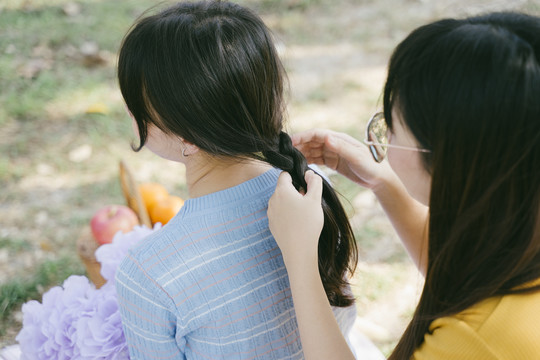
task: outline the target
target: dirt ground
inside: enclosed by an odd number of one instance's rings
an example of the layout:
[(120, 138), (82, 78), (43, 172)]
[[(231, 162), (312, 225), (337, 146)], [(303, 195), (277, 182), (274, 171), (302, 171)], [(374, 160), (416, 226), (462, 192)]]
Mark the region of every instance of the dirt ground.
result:
[[(286, 11), (273, 11), (269, 1), (244, 0), (245, 4), (260, 8), (264, 19), (276, 34), (290, 81), (289, 130), (293, 132), (315, 127), (324, 127), (347, 132), (360, 139), (366, 120), (381, 106), (380, 95), (386, 72), (386, 62), (392, 50), (409, 31), (426, 22), (443, 17), (468, 15), (492, 10), (517, 9), (539, 13), (540, 0), (489, 1), (441, 0), (293, 0), (283, 1)], [(25, 151), (11, 160), (17, 163), (17, 176), (4, 177), (0, 186), (0, 239), (17, 239), (17, 247), (0, 245), (0, 284), (32, 274), (38, 264), (64, 256), (76, 258), (75, 241), (95, 210), (105, 204), (123, 202), (118, 181), (118, 160), (125, 159), (136, 175), (137, 181), (159, 181), (176, 194), (186, 198), (182, 167), (157, 158), (148, 152), (133, 153), (129, 146), (130, 135), (113, 142), (102, 143), (99, 139), (69, 133), (69, 116), (84, 107), (84, 96), (67, 94), (43, 109), (43, 116), (47, 118), (47, 128), (40, 132), (41, 128), (16, 119), (0, 125), (0, 144), (8, 146), (17, 138), (24, 137), (24, 142), (31, 144), (33, 151)], [(405, 253), (384, 214), (372, 194), (330, 172), (332, 180), (346, 199), (359, 240), (361, 257), (354, 283), (359, 317), (356, 326), (387, 354), (398, 339), (414, 309), (414, 305), (422, 285), (422, 279)], [(122, 109), (120, 95), (112, 79), (93, 99), (111, 104), (116, 108)], [(9, 319), (7, 330), (0, 338), (0, 348), (13, 342), (20, 327), (21, 313), (17, 310)], [(63, 114), (52, 111), (63, 106)], [(114, 67), (114, 53), (108, 66)], [(5, 172), (15, 172), (12, 167)]]

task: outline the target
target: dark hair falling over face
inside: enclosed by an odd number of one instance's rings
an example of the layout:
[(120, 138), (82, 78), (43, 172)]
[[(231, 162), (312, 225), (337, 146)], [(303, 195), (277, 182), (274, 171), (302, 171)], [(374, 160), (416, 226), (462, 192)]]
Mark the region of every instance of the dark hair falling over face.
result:
[[(154, 15), (141, 18), (125, 37), (119, 54), (118, 73), (120, 88), (127, 106), (137, 122), (140, 138), (139, 150), (145, 145), (148, 126), (156, 126), (166, 133), (181, 137), (212, 156), (243, 159), (250, 158), (264, 161), (290, 173), (297, 189), (307, 187), (303, 175), (308, 168), (304, 156), (293, 147), (289, 135), (282, 131), (285, 107), (284, 100), (284, 72), (269, 31), (260, 18), (248, 9), (228, 2), (206, 1), (179, 3)], [(354, 299), (346, 292), (347, 272), (353, 272), (357, 261), (356, 242), (346, 214), (334, 190), (324, 180), (323, 205), (325, 222), (319, 243), (319, 270), (330, 304), (337, 306), (350, 306)]]
[(526, 286), (527, 282), (540, 278), (540, 18), (514, 13), (496, 13), (461, 20), (448, 19), (429, 24), (414, 31), (397, 47), (390, 61), (388, 77), (384, 93), (384, 106), (387, 122), (392, 126), (392, 107), (397, 109), (404, 124), (416, 138), (420, 146), (431, 150), (431, 154), (424, 154), (424, 162), (432, 177), (430, 208), (428, 261), (426, 279), (422, 295), (413, 318), (390, 359), (409, 359), (422, 342), (431, 322), (438, 318), (457, 313), (490, 296), (540, 290)]

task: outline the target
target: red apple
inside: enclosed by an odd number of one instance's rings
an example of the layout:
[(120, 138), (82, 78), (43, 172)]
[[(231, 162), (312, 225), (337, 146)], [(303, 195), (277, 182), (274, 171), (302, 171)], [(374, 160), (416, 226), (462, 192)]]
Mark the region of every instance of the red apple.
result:
[(94, 237), (99, 244), (104, 244), (112, 242), (114, 236), (118, 231), (122, 231), (124, 233), (131, 231), (135, 225), (139, 224), (138, 218), (135, 212), (127, 206), (119, 205), (108, 205), (98, 210), (91, 219), (90, 226)]

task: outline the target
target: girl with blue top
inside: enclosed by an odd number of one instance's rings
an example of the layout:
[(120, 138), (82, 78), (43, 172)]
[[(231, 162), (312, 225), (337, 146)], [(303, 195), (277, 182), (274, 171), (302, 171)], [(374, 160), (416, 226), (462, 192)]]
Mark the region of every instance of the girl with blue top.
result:
[[(211, 1), (179, 4), (137, 21), (123, 41), (119, 55), (118, 74), (120, 88), (140, 143), (136, 150), (145, 146), (159, 156), (185, 165), (187, 186), (190, 198), (178, 214), (165, 226), (132, 249), (119, 267), (116, 284), (125, 334), (132, 359), (303, 359), (303, 354), (287, 274), (280, 251), (268, 227), (267, 203), (275, 188), (280, 169), (290, 174), (297, 189), (307, 188), (303, 174), (307, 169), (306, 159), (292, 146), (290, 136), (283, 132), (284, 104), (284, 72), (269, 31), (260, 18), (248, 9), (228, 2)], [(357, 251), (354, 237), (344, 210), (331, 186), (325, 180), (323, 195), (325, 224), (321, 233), (319, 267), (326, 295), (335, 312), (336, 318), (345, 336), (355, 319), (354, 301), (348, 287), (347, 278), (356, 265)]]

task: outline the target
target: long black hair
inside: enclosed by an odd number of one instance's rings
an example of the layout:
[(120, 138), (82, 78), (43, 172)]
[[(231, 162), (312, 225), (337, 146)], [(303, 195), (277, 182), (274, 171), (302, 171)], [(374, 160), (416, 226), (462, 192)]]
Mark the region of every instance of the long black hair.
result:
[(422, 154), (425, 167), (432, 177), (430, 200), (428, 260), (424, 289), (413, 318), (390, 359), (409, 359), (421, 344), (432, 320), (458, 313), (486, 298), (511, 293), (539, 291), (538, 287), (530, 287), (527, 283), (540, 277), (540, 18), (516, 13), (493, 13), (465, 19), (444, 19), (419, 28), (411, 33), (396, 49), (391, 58), (384, 93), (384, 109), (388, 125), (392, 128), (392, 108), (397, 109), (404, 124), (415, 137), (420, 147), (432, 150)]
[[(293, 147), (289, 136), (283, 129), (285, 108), (284, 93), (286, 75), (276, 50), (269, 30), (258, 16), (247, 8), (232, 3), (219, 1), (181, 2), (156, 14), (139, 19), (125, 37), (121, 46), (118, 64), (118, 77), (121, 91), (127, 106), (137, 123), (141, 143), (135, 150), (140, 150), (146, 142), (148, 125), (156, 126), (167, 134), (174, 134), (197, 146), (210, 155), (231, 158), (249, 158), (261, 160), (290, 173), (296, 189), (306, 188), (304, 174), (308, 167), (305, 157)], [(324, 224), (319, 243), (319, 270), (330, 303), (335, 306), (350, 306), (354, 300), (346, 290), (348, 272), (353, 272), (357, 261), (356, 242), (345, 211), (332, 187), (324, 180), (323, 198)]]

